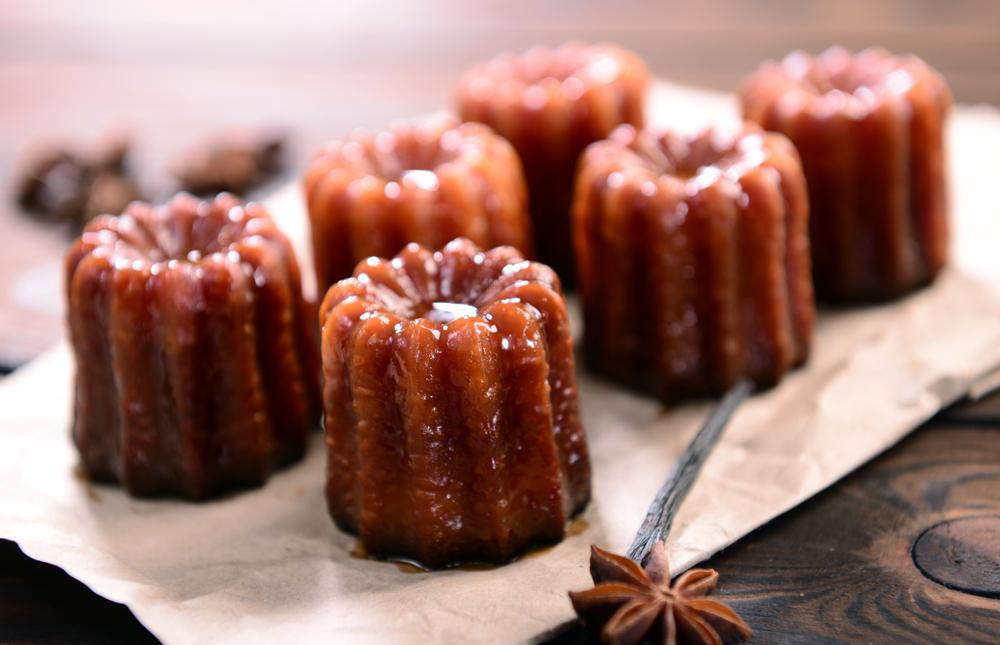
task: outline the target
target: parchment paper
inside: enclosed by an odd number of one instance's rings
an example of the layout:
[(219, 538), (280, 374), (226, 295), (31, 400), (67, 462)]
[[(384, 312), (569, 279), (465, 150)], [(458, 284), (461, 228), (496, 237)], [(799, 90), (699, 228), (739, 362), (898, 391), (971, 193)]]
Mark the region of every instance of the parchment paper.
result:
[[(328, 519), (322, 496), (324, 457), (318, 434), (304, 462), (280, 472), (263, 488), (205, 504), (131, 500), (115, 488), (88, 484), (76, 474), (76, 457), (68, 437), (71, 365), (66, 347), (61, 345), (0, 384), (0, 536), (16, 540), (29, 556), (59, 565), (103, 596), (126, 603), (152, 632), (168, 643), (383, 641), (402, 642), (514, 642), (532, 639), (573, 617), (565, 591), (588, 587), (588, 544), (595, 543), (619, 551), (627, 546), (652, 496), (710, 406), (705, 402), (669, 410), (580, 372), (581, 397), (594, 463), (594, 499), (565, 542), (499, 568), (428, 573), (351, 556), (356, 539), (339, 532)], [(1000, 146), (1000, 114), (984, 107), (957, 109), (950, 130), (955, 211), (955, 263), (931, 288), (892, 304), (845, 312), (822, 312), (810, 364), (740, 409), (681, 512), (667, 545), (677, 570), (690, 566), (824, 488), (899, 440), (940, 408), (965, 394), (1000, 364), (1000, 297), (995, 172), (987, 160)], [(734, 118), (733, 100), (725, 96), (660, 84), (651, 98), (656, 121), (683, 123)], [(306, 233), (295, 188), (271, 199), (272, 210), (300, 246)]]

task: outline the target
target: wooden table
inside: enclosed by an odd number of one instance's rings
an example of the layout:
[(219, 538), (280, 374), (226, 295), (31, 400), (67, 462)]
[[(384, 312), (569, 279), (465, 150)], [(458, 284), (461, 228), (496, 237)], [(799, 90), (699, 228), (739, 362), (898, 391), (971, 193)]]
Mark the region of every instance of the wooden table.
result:
[[(432, 111), (447, 104), (451, 86), (462, 69), (497, 52), (574, 38), (616, 40), (642, 53), (657, 76), (729, 91), (761, 60), (801, 46), (815, 51), (837, 42), (856, 49), (876, 42), (896, 50), (916, 51), (945, 74), (959, 101), (1000, 103), (1000, 5), (986, 0), (952, 2), (841, 0), (804, 3), (704, 0), (694, 3), (591, 2), (510, 0), (496, 5), (440, 0), (426, 2), (302, 3), (249, 12), (243, 6), (209, 0), (149, 3), (114, 0), (90, 3), (6, 1), (0, 13), (0, 184), (10, 186), (15, 165), (39, 139), (68, 138), (85, 144), (111, 129), (134, 134), (142, 178), (160, 194), (170, 188), (163, 169), (168, 159), (206, 134), (233, 126), (288, 125), (296, 136), (291, 158), (300, 165), (320, 141), (358, 126), (378, 127), (400, 117)], [(874, 641), (998, 641), (1000, 633), (1000, 394), (981, 403), (960, 405), (939, 416), (888, 453), (799, 508), (751, 534), (710, 562), (723, 576), (718, 593), (746, 617), (761, 642)], [(155, 642), (125, 607), (100, 598), (55, 567), (30, 560), (14, 544), (0, 540), (0, 642)], [(62, 333), (58, 259), (68, 239), (63, 232), (27, 219), (5, 199), (0, 202), (0, 223), (6, 239), (0, 259), (0, 366), (17, 366), (41, 351)], [(571, 643), (583, 635), (573, 629), (558, 640)]]

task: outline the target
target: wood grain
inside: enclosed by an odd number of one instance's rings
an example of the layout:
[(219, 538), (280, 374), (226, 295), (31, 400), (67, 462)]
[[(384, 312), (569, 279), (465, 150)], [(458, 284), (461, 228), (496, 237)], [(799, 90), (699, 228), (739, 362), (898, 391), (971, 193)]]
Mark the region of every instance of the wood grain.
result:
[[(902, 642), (907, 643), (996, 643), (1000, 638), (1000, 532), (996, 529), (1000, 511), (1000, 426), (956, 425), (949, 416), (935, 419), (887, 453), (812, 500), (758, 530), (703, 565), (718, 570), (721, 579), (716, 595), (730, 604), (753, 627), (756, 643)], [(927, 530), (951, 525), (955, 530), (937, 536), (943, 540), (930, 546), (933, 571), (947, 586), (925, 575), (913, 560), (914, 545)], [(590, 636), (576, 626), (551, 641), (556, 644), (586, 641)], [(1000, 404), (998, 393), (979, 406)], [(967, 413), (977, 406), (965, 405)]]
[(1000, 635), (1000, 602), (948, 588), (924, 576), (911, 557), (912, 546), (925, 530), (942, 522), (996, 514), (1000, 511), (1000, 429), (931, 425), (903, 442), (900, 446), (795, 513), (768, 526), (708, 564), (718, 569), (724, 581), (719, 594), (741, 612), (762, 636), (789, 637), (806, 634), (827, 639), (868, 640), (877, 634), (881, 640), (905, 642), (995, 642)]
[(914, 543), (911, 552), (912, 559), (922, 574), (933, 581), (950, 589), (994, 599), (1000, 599), (1000, 514), (966, 516), (947, 519), (926, 529)]

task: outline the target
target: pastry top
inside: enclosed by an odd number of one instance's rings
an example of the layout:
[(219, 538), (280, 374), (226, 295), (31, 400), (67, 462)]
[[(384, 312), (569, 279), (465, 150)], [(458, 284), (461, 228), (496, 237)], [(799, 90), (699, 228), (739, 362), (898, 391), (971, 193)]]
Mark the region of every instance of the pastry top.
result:
[[(283, 266), (293, 273), (290, 277), (297, 285), (299, 277), (291, 246), (262, 206), (256, 203), (245, 203), (232, 195), (224, 193), (209, 201), (202, 201), (186, 193), (181, 193), (159, 208), (143, 202), (134, 202), (119, 216), (103, 215), (92, 220), (67, 255), (67, 275), (72, 276), (76, 268), (88, 257), (108, 264), (114, 269), (127, 269), (157, 275), (182, 265), (200, 268), (221, 263), (239, 263), (249, 272), (269, 261), (263, 256), (277, 253)], [(266, 279), (262, 272), (253, 276), (259, 280)]]
[(464, 106), (463, 111), (476, 114), (475, 104), (492, 104), (494, 112), (517, 110), (535, 111), (545, 109), (557, 111), (573, 110), (578, 103), (589, 106), (592, 119), (598, 119), (603, 115), (619, 118), (609, 128), (621, 122), (619, 112), (625, 99), (620, 90), (641, 94), (648, 81), (648, 70), (637, 55), (612, 44), (587, 45), (579, 42), (570, 42), (553, 49), (540, 47), (530, 49), (520, 55), (504, 54), (469, 70), (458, 85), (458, 104)]
[(690, 197), (721, 181), (735, 185), (744, 176), (760, 168), (778, 165), (784, 168), (789, 162), (798, 165), (798, 155), (793, 145), (782, 135), (764, 131), (754, 124), (746, 123), (734, 130), (711, 128), (692, 134), (670, 131), (637, 130), (626, 124), (617, 128), (608, 139), (589, 145), (581, 162), (578, 190), (586, 190), (589, 182), (600, 178), (612, 188), (629, 183), (635, 184), (644, 195), (650, 196), (658, 190), (666, 190)]
[(907, 96), (916, 91), (927, 92), (933, 96), (939, 109), (945, 111), (951, 103), (951, 97), (946, 84), (939, 74), (915, 55), (896, 56), (881, 48), (870, 48), (853, 55), (843, 47), (832, 47), (815, 57), (801, 50), (792, 52), (779, 62), (767, 61), (755, 72), (743, 87), (741, 95), (745, 118), (762, 123), (770, 110), (785, 114), (806, 110), (819, 117), (830, 113), (846, 113), (860, 119), (881, 102)]
[[(399, 124), (387, 130), (375, 133), (359, 129), (347, 138), (330, 142), (316, 155), (306, 172), (304, 179), (307, 195), (311, 198), (324, 177), (332, 173), (340, 173), (344, 183), (359, 180), (366, 184), (355, 187), (357, 191), (369, 193), (376, 199), (407, 201), (429, 191), (463, 191), (463, 183), (485, 179), (494, 184), (500, 183), (510, 189), (495, 193), (495, 199), (511, 201), (516, 208), (521, 208), (526, 199), (519, 157), (508, 142), (485, 125), (477, 123), (458, 123), (447, 117), (419, 124)], [(494, 210), (505, 210), (502, 204), (494, 204)]]
[(489, 323), (492, 305), (527, 305), (526, 294), (544, 293), (553, 300), (562, 299), (558, 275), (545, 265), (524, 260), (521, 252), (512, 247), (504, 246), (484, 251), (468, 240), (460, 238), (449, 243), (441, 251), (433, 252), (412, 242), (393, 259), (372, 257), (358, 265), (352, 277), (341, 281), (330, 288), (321, 307), (320, 322), (323, 327), (334, 310), (341, 304), (359, 303), (364, 313), (358, 315), (384, 316), (394, 324), (418, 324), (437, 330), (447, 329), (448, 324), (459, 319), (474, 318)]

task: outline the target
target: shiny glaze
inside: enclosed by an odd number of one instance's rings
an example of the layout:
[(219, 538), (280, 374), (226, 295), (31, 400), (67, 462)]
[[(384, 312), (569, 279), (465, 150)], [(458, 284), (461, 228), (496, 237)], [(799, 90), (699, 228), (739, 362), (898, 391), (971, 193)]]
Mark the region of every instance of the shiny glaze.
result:
[(656, 133), (622, 126), (607, 140), (590, 145), (581, 160), (574, 203), (574, 237), (585, 323), (585, 350), (589, 365), (602, 374), (668, 399), (721, 391), (744, 375), (763, 385), (775, 383), (791, 367), (806, 359), (815, 318), (810, 270), (806, 187), (795, 149), (786, 138), (748, 125), (735, 132), (708, 130), (691, 137), (672, 132)]
[(438, 249), (455, 237), (465, 237), (483, 246), (512, 245), (530, 256), (533, 248), (525, 184), (520, 160), (509, 143), (482, 124), (456, 124), (447, 118), (420, 125), (403, 125), (378, 133), (357, 132), (346, 139), (328, 144), (313, 160), (303, 176), (311, 225), (314, 261), (321, 294), (336, 281), (350, 276), (355, 264), (370, 256), (393, 256), (411, 241)]
[(648, 73), (643, 62), (635, 55), (615, 46), (603, 44), (589, 46), (579, 43), (569, 43), (555, 49), (534, 48), (518, 56), (504, 55), (467, 72), (458, 87), (455, 107), (463, 120), (485, 122), (514, 144), (523, 162), (527, 179), (536, 244), (540, 259), (554, 268), (566, 284), (573, 286), (574, 267), (570, 229), (570, 209), (574, 172), (579, 155), (588, 144), (606, 137), (620, 124), (643, 125), (643, 102), (648, 80)]
[(120, 482), (129, 493), (140, 496), (167, 494), (199, 499), (234, 486), (261, 484), (274, 467), (300, 457), (319, 408), (319, 365), (316, 335), (310, 322), (316, 308), (302, 299), (299, 270), (291, 246), (259, 204), (243, 204), (228, 194), (206, 203), (182, 193), (161, 209), (135, 202), (120, 216), (102, 216), (92, 221), (67, 253), (65, 264), (69, 334), (76, 362), (73, 435), (85, 473), (95, 480)]
[[(589, 498), (590, 469), (585, 436), (579, 417), (571, 333), (558, 278), (550, 268), (527, 261), (511, 246), (482, 251), (468, 240), (458, 238), (436, 253), (411, 243), (392, 260), (372, 258), (358, 265), (353, 276), (331, 287), (321, 307), (324, 403), (328, 460), (327, 498), (331, 515), (342, 529), (358, 533), (368, 552), (379, 556), (411, 558), (433, 568), (465, 561), (505, 561), (531, 545), (562, 539), (568, 518), (584, 506)], [(469, 305), (450, 309), (459, 315), (443, 323), (426, 316), (436, 302)]]
[(817, 294), (837, 302), (891, 298), (928, 283), (947, 262), (948, 226), (943, 130), (952, 99), (941, 77), (915, 56), (896, 57), (872, 48), (853, 55), (841, 48), (832, 48), (816, 57), (795, 51), (779, 63), (768, 62), (749, 79), (741, 93), (744, 117), (789, 137), (799, 149), (810, 192), (813, 262)]

